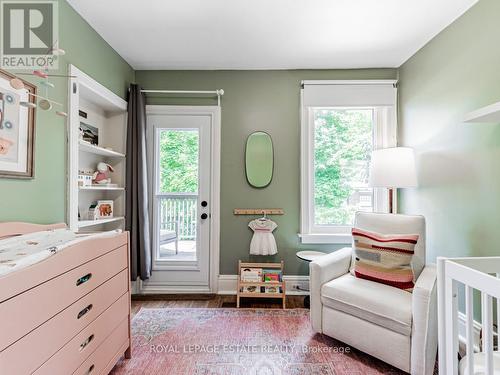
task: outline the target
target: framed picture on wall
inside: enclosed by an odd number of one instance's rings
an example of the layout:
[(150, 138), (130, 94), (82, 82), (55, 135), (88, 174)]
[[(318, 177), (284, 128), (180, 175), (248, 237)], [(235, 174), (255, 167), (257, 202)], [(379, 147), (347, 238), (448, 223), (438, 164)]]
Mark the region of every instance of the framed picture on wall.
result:
[(36, 86), (23, 80), (24, 88), (19, 90), (15, 89), (10, 85), (10, 81), (16, 77), (0, 69), (0, 178), (15, 178), (28, 179), (34, 177), (34, 146), (35, 124), (35, 109), (27, 107), (25, 103), (35, 103)]

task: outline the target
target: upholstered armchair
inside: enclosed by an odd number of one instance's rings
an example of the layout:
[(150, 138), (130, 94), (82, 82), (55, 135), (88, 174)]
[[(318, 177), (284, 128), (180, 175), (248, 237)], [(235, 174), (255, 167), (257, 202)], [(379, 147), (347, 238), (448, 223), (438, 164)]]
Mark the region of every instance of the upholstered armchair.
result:
[(349, 271), (352, 255), (352, 248), (344, 248), (319, 258), (310, 264), (310, 283), (311, 297), (310, 314), (314, 331), (330, 336), (382, 360), (406, 372), (416, 375), (433, 374), (437, 350), (437, 321), (436, 270), (434, 265), (425, 265), (425, 220), (422, 216), (364, 213), (356, 213), (355, 227), (382, 234), (419, 234), (412, 263), (415, 274), (416, 282), (412, 293), (387, 285), (355, 277)]

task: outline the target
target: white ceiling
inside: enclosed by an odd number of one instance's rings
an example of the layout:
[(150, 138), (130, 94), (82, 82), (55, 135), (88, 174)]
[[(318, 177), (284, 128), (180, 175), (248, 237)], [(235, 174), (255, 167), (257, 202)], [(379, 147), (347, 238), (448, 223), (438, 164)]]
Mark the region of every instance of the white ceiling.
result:
[(195, 0), (67, 0), (76, 10), (134, 69), (276, 69), (398, 67), (437, 34), (472, 6), (478, 0)]

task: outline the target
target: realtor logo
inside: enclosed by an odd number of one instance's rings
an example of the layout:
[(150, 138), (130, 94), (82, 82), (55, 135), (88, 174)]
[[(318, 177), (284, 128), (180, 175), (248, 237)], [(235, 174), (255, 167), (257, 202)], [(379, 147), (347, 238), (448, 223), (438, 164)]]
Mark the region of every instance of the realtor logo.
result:
[(1, 67), (7, 69), (58, 69), (58, 58), (55, 49), (57, 49), (58, 23), (57, 1), (41, 1), (1, 0), (1, 63)]

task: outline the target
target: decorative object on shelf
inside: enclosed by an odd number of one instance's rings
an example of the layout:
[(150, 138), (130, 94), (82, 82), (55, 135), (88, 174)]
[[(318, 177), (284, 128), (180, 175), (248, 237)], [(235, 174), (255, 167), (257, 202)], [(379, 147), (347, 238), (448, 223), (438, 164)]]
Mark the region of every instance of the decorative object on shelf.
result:
[(250, 245), (250, 254), (255, 255), (273, 255), (277, 254), (277, 247), (275, 239), (272, 233), (277, 227), (277, 224), (273, 221), (267, 218), (266, 214), (264, 212), (264, 216), (258, 219), (252, 220), (248, 225), (254, 232)]
[(83, 187), (92, 185), (92, 181), (93, 175), (94, 174), (83, 171), (79, 171), (78, 178), (78, 186)]
[(98, 214), (100, 219), (105, 218), (113, 218), (113, 214), (114, 202), (111, 200), (99, 200), (97, 203)]
[(389, 189), (389, 213), (397, 213), (397, 204), (396, 200), (397, 194), (397, 188), (404, 188), (417, 187), (417, 175), (415, 161), (415, 157), (413, 149), (405, 147), (396, 147), (392, 148), (381, 149), (373, 151), (371, 159), (369, 177), (369, 185), (372, 187), (383, 187)]
[(245, 168), (247, 180), (252, 187), (259, 188), (267, 187), (271, 182), (273, 176), (274, 160), (274, 155), (272, 139), (268, 133), (262, 131), (258, 131), (253, 133), (247, 138), (245, 154)]
[(87, 218), (89, 220), (98, 220), (98, 216), (97, 203), (94, 203), (90, 205)]
[(92, 204), (89, 208), (88, 216), (88, 220), (92, 220), (107, 219), (113, 218), (114, 201), (110, 200), (98, 200), (97, 203)]
[(93, 145), (98, 145), (99, 143), (99, 130), (98, 128), (80, 121), (79, 132), (80, 130), (80, 139)]
[(103, 162), (99, 162), (97, 165), (97, 170), (94, 174), (92, 179), (92, 183), (102, 185), (111, 183), (111, 179), (109, 175), (110, 172), (114, 172), (114, 171), (113, 167), (109, 164)]
[[(18, 78), (14, 75), (0, 69), (0, 177), (17, 178), (33, 178), (34, 169), (33, 168), (33, 150), (35, 130), (35, 106), (34, 99), (36, 95), (36, 86)], [(16, 80), (16, 88), (10, 84), (12, 80)]]

